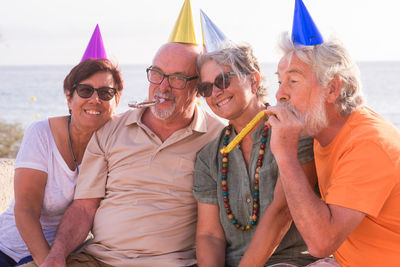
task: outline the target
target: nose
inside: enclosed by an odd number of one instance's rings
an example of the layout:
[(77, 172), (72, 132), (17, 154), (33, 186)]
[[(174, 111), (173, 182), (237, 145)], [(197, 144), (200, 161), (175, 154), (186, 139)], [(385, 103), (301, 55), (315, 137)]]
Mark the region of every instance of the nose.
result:
[(95, 90), (90, 98), (89, 97), (89, 102), (96, 103), (100, 103), (101, 101), (98, 95), (98, 92)]
[(214, 96), (218, 96), (222, 94), (223, 94), (224, 89), (221, 89), (216, 86), (214, 85), (216, 84), (213, 84), (212, 91), (212, 95)]
[(163, 80), (159, 86), (161, 92), (165, 92), (171, 90), (171, 88), (168, 81), (168, 77), (164, 77), (164, 79)]
[(286, 89), (286, 86), (282, 83), (281, 83), (278, 88), (277, 92), (276, 93), (276, 100), (279, 102), (287, 102), (289, 99), (289, 95)]

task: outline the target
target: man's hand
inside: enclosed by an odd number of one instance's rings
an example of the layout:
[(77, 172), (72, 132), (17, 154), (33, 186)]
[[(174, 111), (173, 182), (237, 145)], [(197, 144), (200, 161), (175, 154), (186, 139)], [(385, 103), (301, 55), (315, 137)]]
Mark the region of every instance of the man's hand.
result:
[(288, 156), (296, 156), (297, 158), (298, 140), (303, 129), (303, 125), (301, 121), (287, 108), (283, 106), (269, 106), (267, 109), (267, 113), (269, 116), (268, 123), (272, 130), (271, 137), (270, 146), (275, 158), (278, 158)]

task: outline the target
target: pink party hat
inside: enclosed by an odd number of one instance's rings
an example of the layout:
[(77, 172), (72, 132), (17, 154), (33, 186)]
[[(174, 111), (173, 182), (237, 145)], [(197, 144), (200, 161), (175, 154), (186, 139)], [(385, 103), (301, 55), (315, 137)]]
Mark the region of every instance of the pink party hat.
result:
[(97, 24), (83, 56), (81, 60), (81, 62), (87, 59), (98, 59), (102, 58), (107, 59), (107, 56), (105, 51), (103, 42), (102, 38), (98, 24)]

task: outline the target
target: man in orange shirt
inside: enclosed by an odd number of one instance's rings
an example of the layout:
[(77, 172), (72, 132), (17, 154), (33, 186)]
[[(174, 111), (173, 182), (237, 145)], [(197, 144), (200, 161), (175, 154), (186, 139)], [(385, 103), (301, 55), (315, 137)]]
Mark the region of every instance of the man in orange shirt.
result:
[[(349, 56), (342, 44), (335, 40), (327, 41), (317, 45), (307, 46), (295, 43), (285, 34), (279, 44), (284, 54), (278, 65), (279, 88), (276, 94), (278, 105), (274, 107), (269, 107), (267, 112), (270, 116), (269, 123), (272, 129), (271, 148), (279, 167), (281, 180), (291, 214), (312, 255), (318, 257), (326, 257), (332, 254), (341, 266), (381, 266), (388, 267), (400, 266), (400, 131), (383, 118), (365, 106), (359, 82), (358, 68)], [(315, 137), (314, 148), (316, 166), (322, 199), (317, 196), (309, 185), (297, 157), (297, 141), (302, 134)]]

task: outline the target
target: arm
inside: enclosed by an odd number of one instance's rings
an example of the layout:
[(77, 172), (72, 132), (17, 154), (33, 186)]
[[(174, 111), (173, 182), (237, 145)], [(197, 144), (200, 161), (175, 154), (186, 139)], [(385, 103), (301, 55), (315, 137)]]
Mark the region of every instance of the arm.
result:
[(291, 225), (291, 218), (284, 195), (280, 179), (278, 179), (274, 192), (274, 199), (263, 214), (251, 241), (250, 244), (242, 258), (239, 265), (240, 267), (249, 266), (264, 266), (279, 244)]
[(339, 206), (327, 204), (319, 198), (317, 196), (310, 187), (304, 185), (306, 179), (304, 173), (297, 162), (289, 160), (282, 160), (278, 167), (284, 169), (281, 175), (285, 193), (292, 216), (298, 229), (305, 241), (309, 249), (310, 254), (319, 257), (325, 257), (330, 255), (335, 252), (347, 237), (359, 224), (366, 215), (362, 212)]
[(219, 219), (219, 209), (218, 205), (208, 204), (198, 202), (198, 217), (196, 237), (196, 250), (198, 265), (199, 267), (206, 266), (208, 267), (219, 266), (223, 267), (225, 264), (225, 244), (226, 246), (225, 235), (222, 226)]
[(14, 212), (16, 225), (21, 236), (25, 242), (36, 264), (41, 264), (47, 255), (50, 249), (49, 245), (43, 233), (40, 221), (41, 212), (47, 178), (47, 173), (41, 171), (28, 168), (18, 168), (15, 170), (14, 183), (15, 201)]
[(100, 202), (101, 198), (95, 198), (91, 199), (82, 199), (74, 200), (65, 213), (57, 231), (55, 240), (49, 254), (41, 266), (65, 266), (65, 259), (72, 251), (84, 242), (92, 226), (95, 214)]
[(302, 129), (302, 125), (293, 114), (283, 107), (269, 107), (267, 112), (276, 115), (270, 117), (268, 121), (272, 128), (271, 145), (271, 149), (277, 161), (280, 172), (280, 176), (288, 205), (293, 219), (298, 229), (306, 243), (311, 254), (318, 257), (324, 257), (334, 253), (342, 243), (353, 230), (357, 227), (364, 217), (364, 213), (354, 210), (334, 205), (327, 204), (314, 193), (312, 188), (308, 185), (307, 178), (297, 158), (297, 143)]
[[(285, 197), (280, 179), (278, 179), (274, 191), (274, 198), (262, 216), (260, 222), (252, 239), (239, 265), (240, 267), (249, 266), (262, 266), (266, 263), (280, 243), (290, 227), (292, 220)], [(310, 185), (314, 187), (316, 180), (316, 175), (314, 161), (312, 161), (303, 165), (304, 171), (307, 175)]]

